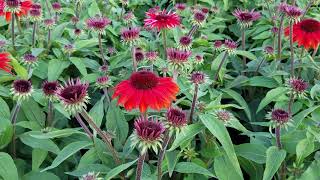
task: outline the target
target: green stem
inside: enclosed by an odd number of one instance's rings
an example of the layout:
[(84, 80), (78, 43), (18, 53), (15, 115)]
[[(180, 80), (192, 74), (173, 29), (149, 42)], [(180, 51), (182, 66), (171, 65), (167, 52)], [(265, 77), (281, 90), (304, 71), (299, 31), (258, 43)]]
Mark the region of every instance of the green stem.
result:
[[(242, 28), (241, 36), (242, 38), (242, 50), (245, 51), (246, 47), (245, 49), (246, 39), (245, 32), (245, 28)], [(247, 69), (246, 68), (246, 58), (244, 55), (242, 60), (243, 66), (243, 70)], [(245, 72), (242, 73), (245, 75)]]
[(11, 15), (11, 27), (12, 41), (12, 45), (14, 50), (16, 50), (15, 45), (15, 32), (14, 27), (15, 15), (13, 12)]
[(228, 55), (228, 52), (226, 51), (220, 63), (216, 73), (214, 77), (214, 79), (213, 83), (216, 83), (218, 79), (220, 70), (221, 70), (222, 66), (224, 63)]
[(167, 41), (166, 30), (162, 30), (163, 43), (164, 55), (163, 59), (166, 60), (167, 58)]
[(146, 153), (142, 154), (140, 154), (137, 165), (136, 174), (136, 178), (134, 179), (138, 180), (141, 180), (143, 168), (144, 161), (146, 156)]
[(16, 123), (18, 115), (19, 112), (21, 107), (21, 103), (19, 102), (17, 102), (11, 115), (11, 121), (13, 128), (12, 143), (12, 153), (13, 157), (16, 157)]
[(193, 116), (194, 112), (197, 99), (198, 94), (199, 86), (198, 84), (195, 84), (195, 91), (193, 97), (192, 104), (190, 112), (189, 122), (192, 124), (193, 120)]
[(293, 24), (291, 21), (289, 27), (289, 32), (290, 46), (291, 58), (290, 69), (290, 73), (291, 77), (294, 77), (294, 55), (293, 40)]
[(167, 131), (165, 135), (164, 140), (162, 144), (162, 148), (160, 152), (159, 151), (159, 156), (157, 165), (158, 175), (158, 180), (161, 180), (162, 178), (162, 164), (166, 150), (171, 138), (169, 134), (169, 131)]

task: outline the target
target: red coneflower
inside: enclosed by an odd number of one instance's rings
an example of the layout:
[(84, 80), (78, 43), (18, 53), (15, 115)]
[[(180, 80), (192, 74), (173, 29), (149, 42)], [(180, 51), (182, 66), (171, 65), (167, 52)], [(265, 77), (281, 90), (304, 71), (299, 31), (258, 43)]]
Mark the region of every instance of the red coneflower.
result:
[(11, 90), (11, 94), (13, 95), (13, 99), (18, 101), (22, 101), (28, 99), (31, 95), (33, 91), (32, 85), (30, 81), (26, 80), (18, 79), (13, 82)]
[(3, 70), (7, 72), (11, 72), (12, 66), (9, 65), (10, 60), (9, 57), (9, 53), (5, 52), (1, 53), (0, 54), (0, 69)]
[(175, 9), (178, 11), (182, 11), (186, 9), (186, 7), (187, 7), (185, 3), (178, 3), (175, 5)]
[(127, 44), (131, 45), (135, 45), (139, 42), (140, 28), (138, 27), (127, 27), (129, 28), (125, 28), (121, 29), (121, 32), (120, 32), (122, 40)]
[(232, 14), (237, 18), (238, 22), (242, 28), (246, 28), (252, 25), (253, 21), (255, 21), (261, 17), (260, 13), (259, 12), (255, 12), (254, 10), (249, 11), (247, 10), (236, 9)]
[(55, 23), (54, 19), (50, 18), (49, 19), (45, 19), (43, 22), (45, 26), (46, 29), (52, 29), (54, 27)]
[(188, 50), (190, 49), (192, 44), (192, 40), (191, 37), (187, 36), (182, 36), (179, 41), (179, 43), (178, 47), (183, 50)]
[(36, 66), (37, 64), (37, 57), (29, 53), (27, 55), (26, 53), (23, 57), (23, 62), (25, 65)]
[(134, 122), (134, 128), (135, 128), (134, 132), (131, 136), (131, 141), (132, 139), (133, 146), (138, 145), (138, 146), (141, 150), (140, 154), (144, 154), (147, 150), (152, 148), (157, 154), (159, 146), (161, 148), (162, 137), (165, 130), (165, 128), (163, 124), (156, 119), (154, 120), (155, 119), (148, 120), (147, 118), (141, 117)]
[(104, 34), (105, 33), (105, 29), (107, 25), (108, 25), (112, 22), (107, 18), (102, 16), (97, 15), (97, 16), (90, 18), (86, 20), (86, 25), (89, 30), (95, 31), (101, 34)]
[(190, 57), (192, 53), (190, 52), (192, 51), (181, 50), (174, 48), (168, 48), (167, 50), (168, 60), (175, 63), (180, 63), (187, 62), (189, 57)]
[(203, 72), (197, 71), (195, 73), (194, 71), (191, 75), (191, 78), (190, 79), (192, 83), (197, 84), (203, 84), (206, 80), (207, 77), (206, 76)]
[(144, 52), (141, 48), (136, 48), (135, 50), (134, 57), (135, 55), (135, 59), (138, 63), (139, 62), (143, 61), (145, 57)]
[(82, 31), (81, 29), (77, 28), (75, 29), (74, 30), (74, 34), (77, 38), (78, 37), (81, 35)]
[(164, 11), (149, 11), (146, 13), (147, 17), (144, 21), (146, 27), (157, 28), (159, 31), (163, 29), (170, 29), (180, 25), (180, 17), (174, 12), (163, 10)]
[(95, 84), (97, 88), (102, 89), (110, 87), (112, 84), (111, 79), (107, 76), (100, 76), (102, 77), (98, 77), (96, 80), (96, 84)]
[(184, 127), (187, 125), (187, 116), (186, 112), (182, 110), (179, 108), (171, 108), (173, 107), (169, 108), (166, 114), (167, 122), (166, 126), (172, 133), (172, 131), (176, 131), (178, 132)]
[(156, 51), (149, 51), (145, 53), (146, 58), (147, 60), (152, 62), (158, 59), (158, 52)]
[(52, 102), (55, 98), (56, 100), (56, 95), (59, 85), (60, 84), (56, 81), (44, 81), (42, 85), (42, 89), (43, 93), (44, 94), (46, 98), (50, 99)]
[(206, 14), (201, 11), (196, 10), (198, 11), (194, 12), (193, 18), (192, 21), (191, 21), (193, 25), (202, 26), (203, 26), (204, 23), (206, 19)]
[(75, 16), (72, 16), (71, 21), (72, 24), (75, 25), (79, 22), (79, 18)]
[(234, 52), (236, 49), (238, 45), (237, 44), (237, 43), (232, 40), (226, 39), (224, 42), (224, 49), (230, 54), (234, 53)]
[(302, 79), (298, 79), (298, 78), (293, 77), (291, 78), (287, 81), (288, 87), (292, 90), (297, 94), (299, 95), (303, 95), (305, 90), (308, 88), (308, 83), (306, 82)]
[(273, 109), (272, 111), (267, 114), (267, 119), (271, 120), (273, 124), (273, 126), (277, 127), (278, 126), (287, 126), (290, 120), (290, 114), (286, 111), (282, 109)]
[(52, 3), (52, 7), (54, 11), (54, 12), (58, 13), (62, 11), (62, 7), (60, 3), (59, 2), (56, 2)]
[(89, 101), (89, 97), (87, 91), (89, 84), (87, 83), (83, 83), (78, 79), (69, 79), (67, 83), (66, 82), (64, 86), (60, 86), (57, 90), (57, 95), (61, 102), (67, 112), (73, 115), (80, 112), (84, 109), (86, 109), (86, 105)]
[(132, 14), (134, 13), (130, 11), (128, 12), (127, 13), (123, 15), (123, 20), (125, 24), (129, 24), (133, 22), (136, 18), (134, 14)]
[(223, 41), (219, 40), (216, 41), (215, 40), (213, 44), (214, 50), (221, 51), (222, 49)]
[(27, 15), (29, 10), (30, 10), (32, 4), (32, 0), (0, 0), (0, 16), (5, 16), (7, 22), (11, 20), (12, 13), (13, 13), (18, 16), (18, 17)]
[(292, 5), (288, 5), (286, 6), (285, 7), (285, 12), (284, 12), (292, 22), (298, 22), (300, 20), (300, 16), (303, 14), (303, 10), (302, 10), (298, 7)]
[[(318, 46), (320, 42), (320, 22), (316, 20), (312, 19), (305, 19), (293, 25), (293, 41), (298, 43), (299, 46), (303, 46), (304, 48), (309, 49), (311, 48), (316, 49)], [(288, 26), (285, 30), (285, 35), (288, 36), (289, 36), (289, 28)]]
[(176, 96), (179, 91), (179, 88), (177, 84), (173, 82), (171, 78), (165, 77), (159, 77), (155, 74), (151, 72), (147, 71), (140, 71), (132, 74), (129, 79), (121, 82), (115, 87), (115, 91), (113, 95), (113, 99), (119, 97), (118, 104), (122, 104), (126, 110), (131, 110), (138, 107), (143, 114), (149, 108), (156, 110), (160, 110), (163, 108), (168, 108), (173, 100), (175, 100)]

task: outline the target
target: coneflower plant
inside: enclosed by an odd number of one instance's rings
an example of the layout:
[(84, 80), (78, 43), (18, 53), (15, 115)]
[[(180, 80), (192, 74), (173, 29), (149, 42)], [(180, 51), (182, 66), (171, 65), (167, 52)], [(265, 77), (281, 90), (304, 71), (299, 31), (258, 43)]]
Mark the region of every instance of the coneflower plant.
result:
[(54, 102), (58, 100), (57, 93), (56, 95), (59, 85), (60, 84), (56, 81), (44, 81), (42, 84), (42, 90), (44, 95), (48, 102), (47, 122), (46, 123), (47, 127), (49, 127), (53, 125), (54, 115), (53, 106), (53, 102)]
[(127, 27), (129, 28), (125, 28), (121, 29), (121, 38), (123, 42), (131, 47), (132, 58), (133, 64), (133, 71), (135, 72), (137, 71), (137, 67), (136, 50), (136, 45), (140, 44), (139, 43), (140, 28), (138, 27)]

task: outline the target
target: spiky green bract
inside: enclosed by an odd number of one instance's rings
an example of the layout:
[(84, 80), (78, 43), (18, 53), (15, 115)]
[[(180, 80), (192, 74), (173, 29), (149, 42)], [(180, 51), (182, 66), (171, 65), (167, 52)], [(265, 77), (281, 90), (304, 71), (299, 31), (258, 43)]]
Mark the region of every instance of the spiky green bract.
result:
[(165, 126), (169, 131), (170, 136), (171, 136), (175, 133), (179, 133), (183, 131), (183, 130), (187, 124), (187, 117), (186, 112), (179, 108), (176, 108), (170, 107), (167, 112), (166, 115), (167, 123), (166, 121)]
[(278, 127), (282, 127), (286, 129), (293, 124), (290, 122), (292, 121), (289, 112), (286, 111), (282, 109), (274, 109), (266, 115), (266, 118), (270, 120), (271, 122), (271, 127), (274, 128)]

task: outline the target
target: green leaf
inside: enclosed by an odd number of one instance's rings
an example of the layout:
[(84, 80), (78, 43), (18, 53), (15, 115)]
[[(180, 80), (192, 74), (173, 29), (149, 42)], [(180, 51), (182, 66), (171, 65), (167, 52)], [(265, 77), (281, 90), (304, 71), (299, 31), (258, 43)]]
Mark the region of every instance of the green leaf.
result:
[(239, 103), (244, 110), (249, 120), (250, 122), (252, 118), (251, 115), (250, 109), (245, 100), (240, 94), (235, 91), (231, 89), (224, 89), (223, 91), (233, 98), (233, 99)]
[(229, 158), (224, 154), (222, 156), (218, 156), (215, 158), (214, 159), (214, 170), (217, 177), (217, 179), (222, 180), (237, 180), (242, 179), (235, 170), (232, 166), (232, 164)]
[(237, 50), (234, 52), (238, 55), (240, 55), (246, 57), (251, 60), (255, 60), (258, 58), (252, 53), (247, 51)]
[(60, 178), (54, 174), (49, 172), (40, 172), (32, 171), (32, 172), (25, 174), (22, 178), (22, 180), (60, 180)]
[(179, 155), (179, 151), (167, 151), (165, 154), (165, 156), (167, 163), (169, 175), (171, 177), (176, 165), (179, 160), (180, 156)]
[(185, 127), (185, 128), (182, 132), (177, 135), (171, 147), (168, 151), (172, 151), (181, 145), (190, 140), (196, 135), (204, 129), (204, 126), (201, 124), (192, 124)]
[(18, 175), (17, 169), (13, 160), (9, 154), (2, 152), (0, 152), (0, 178), (1, 176), (3, 180), (19, 180)]
[(262, 39), (266, 39), (272, 36), (270, 35), (272, 34), (270, 30), (269, 31), (265, 31), (259, 34), (252, 38), (252, 39), (257, 40)]
[(33, 149), (32, 152), (32, 170), (35, 171), (39, 170), (39, 168), (43, 162), (46, 158), (48, 153), (49, 152), (41, 149)]
[(279, 86), (279, 85), (276, 80), (273, 79), (273, 78), (262, 76), (258, 76), (250, 78), (248, 84), (249, 82), (249, 86), (260, 87), (274, 88)]
[(116, 167), (109, 171), (105, 178), (107, 180), (109, 180), (116, 176), (123, 171), (127, 169), (135, 163), (138, 159), (137, 158), (136, 160), (129, 162), (125, 164), (120, 165)]
[(100, 10), (97, 3), (96, 4), (96, 0), (92, 0), (92, 2), (88, 9), (88, 13), (90, 17), (93, 17), (97, 14), (101, 14)]
[(44, 133), (40, 131), (36, 131), (30, 132), (30, 136), (31, 136), (38, 139), (52, 139), (57, 138), (66, 137), (70, 136), (74, 134), (85, 134), (76, 129), (62, 129), (60, 130), (56, 130), (45, 133)]
[(104, 100), (105, 96), (102, 96), (100, 100), (92, 107), (89, 113), (89, 114), (94, 120), (98, 126), (102, 126), (101, 125), (104, 115)]
[(27, 79), (28, 77), (28, 73), (26, 69), (21, 65), (19, 63), (16, 59), (12, 58), (11, 59), (11, 63), (10, 63), (15, 71), (19, 77), (23, 79)]
[(84, 61), (83, 63), (84, 59), (75, 57), (71, 57), (70, 60), (76, 67), (84, 77), (85, 76), (87, 75), (87, 71)]
[(314, 144), (314, 138), (307, 138), (302, 140), (297, 144), (296, 151), (296, 160), (297, 164), (298, 164), (302, 163), (303, 159), (310, 155), (310, 154), (314, 152), (315, 145)]
[(2, 149), (4, 148), (11, 142), (13, 133), (13, 127), (11, 121), (9, 119), (3, 118), (0, 116), (1, 117), (0, 124), (0, 149)]
[(67, 22), (60, 24), (54, 28), (51, 34), (51, 39), (54, 41), (59, 39), (59, 37), (60, 39), (62, 35), (64, 31), (64, 30), (69, 23), (70, 22)]
[(92, 145), (92, 142), (86, 141), (78, 141), (69, 144), (62, 149), (54, 160), (50, 166), (42, 170), (41, 172), (43, 172), (54, 168), (61, 164), (62, 162), (68, 158), (82, 149), (86, 148)]
[(247, 159), (250, 160), (251, 160), (259, 164), (264, 164), (266, 161), (266, 152), (267, 148), (264, 146), (260, 144), (244, 143), (246, 144), (242, 144), (235, 146), (235, 150), (237, 155)]
[(9, 107), (5, 101), (0, 97), (0, 117), (3, 118), (10, 119), (10, 111)]
[(50, 60), (48, 66), (48, 80), (51, 81), (57, 80), (60, 76), (64, 69), (65, 69), (71, 64), (67, 61), (60, 60), (56, 59), (52, 59), (54, 60)]
[(96, 38), (91, 38), (93, 39), (84, 40), (80, 40), (75, 42), (75, 47), (77, 50), (80, 49), (84, 48), (85, 49), (92, 47), (94, 47), (98, 45), (98, 39)]
[(52, 141), (49, 139), (37, 139), (33, 137), (30, 136), (30, 131), (19, 136), (21, 141), (25, 144), (33, 148), (37, 148), (58, 154), (60, 150), (56, 144)]
[(275, 174), (278, 170), (281, 164), (285, 158), (286, 156), (286, 151), (284, 150), (279, 150), (278, 147), (273, 146), (269, 148), (268, 149), (266, 153), (267, 157), (266, 158), (266, 167), (263, 176), (263, 180), (271, 180)]
[(44, 127), (45, 125), (46, 118), (45, 115), (38, 104), (31, 98), (30, 98), (26, 101), (25, 101), (21, 104), (21, 108), (23, 111), (26, 117), (29, 121), (33, 121), (37, 122), (40, 126)]
[(192, 162), (182, 162), (178, 163), (175, 167), (174, 171), (181, 173), (183, 173), (190, 174), (188, 173), (200, 174), (211, 177), (214, 177), (214, 175), (209, 171), (207, 169), (200, 166)]
[(119, 106), (116, 105), (116, 101), (115, 100), (110, 103), (106, 117), (106, 125), (107, 129), (113, 132), (115, 132), (117, 138), (116, 139), (123, 143), (126, 141), (129, 129), (129, 127), (127, 122), (125, 118), (123, 113), (119, 107)]
[(233, 146), (231, 139), (227, 130), (223, 123), (217, 119), (212, 115), (206, 114), (202, 114), (204, 115), (200, 115), (200, 118), (203, 123), (214, 136), (218, 139), (225, 151), (228, 157), (232, 163), (233, 168), (234, 168), (237, 173), (239, 177), (239, 178), (243, 179), (242, 171), (241, 171), (239, 163)]
[(269, 91), (268, 92), (265, 97), (264, 97), (260, 103), (256, 112), (257, 113), (270, 103), (277, 100), (277, 98), (286, 93), (284, 92), (287, 92), (287, 88), (283, 87), (280, 87), (273, 89)]
[(318, 160), (314, 160), (316, 161), (313, 161), (311, 165), (308, 167), (306, 171), (304, 171), (304, 172), (298, 180), (319, 180), (320, 174), (320, 170), (319, 172), (320, 166), (320, 161)]

